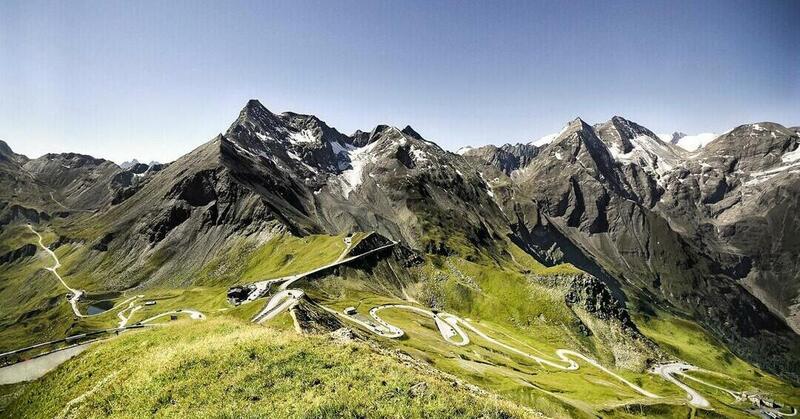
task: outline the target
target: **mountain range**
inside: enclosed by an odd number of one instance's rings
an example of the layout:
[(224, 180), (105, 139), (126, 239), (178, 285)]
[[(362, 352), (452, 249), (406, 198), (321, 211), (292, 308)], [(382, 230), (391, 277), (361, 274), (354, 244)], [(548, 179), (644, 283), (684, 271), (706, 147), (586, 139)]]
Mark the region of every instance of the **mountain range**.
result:
[[(593, 125), (578, 118), (566, 124), (561, 132), (531, 143), (466, 148), (452, 154), (412, 129), (383, 125), (345, 135), (313, 115), (273, 112), (251, 99), (226, 131), (174, 161), (166, 164), (116, 163), (79, 154), (48, 154), (32, 160), (0, 142), (0, 246), (0, 301), (5, 308), (0, 315), (0, 329), (11, 336), (52, 337), (89, 327), (72, 318), (46, 331), (36, 319), (56, 319), (66, 304), (63, 299), (31, 291), (46, 275), (41, 271), (14, 278), (11, 271), (37, 253), (36, 247), (21, 239), (25, 225), (48, 226), (50, 245), (67, 268), (65, 275), (85, 288), (116, 295), (151, 290), (192, 290), (201, 287), (224, 287), (263, 278), (249, 270), (252, 254), (266, 261), (278, 250), (262, 250), (272, 242), (370, 232), (398, 245), (389, 255), (338, 270), (317, 289), (319, 301), (332, 301), (356, 291), (413, 302), (437, 310), (476, 314), (480, 293), (502, 295), (517, 286), (511, 276), (490, 283), (451, 265), (457, 259), (479, 271), (514, 265), (538, 287), (557, 290), (577, 317), (561, 326), (577, 342), (602, 354), (617, 367), (642, 370), (676, 353), (646, 326), (666, 316), (699, 327), (714, 343), (757, 369), (782, 378), (790, 387), (800, 384), (800, 188), (800, 129), (769, 122), (743, 124), (719, 136), (660, 135), (620, 116)], [(543, 269), (572, 268), (547, 278), (534, 268), (520, 268), (524, 257)], [(537, 322), (497, 307), (507, 325)], [(24, 346), (7, 340), (2, 349)], [(337, 284), (357, 278), (358, 286)], [(304, 252), (325, 252), (309, 245)], [(293, 263), (284, 257), (280, 266)]]

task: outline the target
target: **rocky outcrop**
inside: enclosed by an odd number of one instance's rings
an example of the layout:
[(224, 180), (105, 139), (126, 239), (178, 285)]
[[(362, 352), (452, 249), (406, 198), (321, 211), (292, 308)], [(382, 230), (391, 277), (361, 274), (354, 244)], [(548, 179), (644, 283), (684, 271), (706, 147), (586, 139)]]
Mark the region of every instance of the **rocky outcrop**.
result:
[(117, 165), (109, 161), (75, 153), (65, 153), (61, 154), (47, 154), (39, 158), (27, 161), (23, 167), (37, 182), (46, 185), (51, 203), (63, 210), (93, 210), (104, 207), (113, 199), (113, 189), (110, 184), (112, 180), (121, 170)]
[(656, 361), (666, 359), (666, 356), (656, 344), (641, 333), (631, 318), (624, 304), (614, 296), (612, 290), (600, 280), (587, 274), (550, 279), (558, 284), (564, 282), (568, 283), (564, 296), (565, 304), (572, 309), (577, 318), (576, 326), (579, 332), (586, 336), (594, 336), (603, 343), (603, 347), (608, 348), (613, 355), (615, 364), (619, 367), (639, 371), (643, 371)]
[(375, 249), (388, 245), (392, 243), (389, 239), (379, 234), (375, 233), (369, 233), (366, 237), (362, 238), (357, 244), (350, 249), (347, 255), (348, 257), (356, 256)]
[(26, 244), (16, 249), (5, 253), (0, 256), (0, 264), (12, 263), (18, 260), (27, 257), (34, 256), (37, 250), (37, 246), (33, 244)]
[(540, 149), (534, 145), (528, 144), (505, 144), (499, 147), (491, 145), (469, 149), (462, 153), (463, 156), (481, 161), (508, 175), (517, 170), (526, 167), (539, 153)]
[(609, 321), (613, 320), (619, 323), (623, 329), (633, 334), (640, 334), (636, 326), (631, 319), (629, 313), (623, 304), (615, 298), (605, 284), (592, 276), (588, 275), (581, 275), (574, 277), (565, 296), (565, 303), (570, 307), (579, 306), (598, 319)]
[(327, 334), (344, 328), (344, 325), (332, 314), (326, 311), (306, 298), (302, 298), (290, 311), (296, 326), (300, 332), (308, 334)]
[(34, 224), (50, 220), (51, 216), (47, 213), (33, 208), (29, 208), (21, 205), (13, 204), (9, 205), (3, 202), (0, 202), (0, 226), (16, 223), (34, 223)]

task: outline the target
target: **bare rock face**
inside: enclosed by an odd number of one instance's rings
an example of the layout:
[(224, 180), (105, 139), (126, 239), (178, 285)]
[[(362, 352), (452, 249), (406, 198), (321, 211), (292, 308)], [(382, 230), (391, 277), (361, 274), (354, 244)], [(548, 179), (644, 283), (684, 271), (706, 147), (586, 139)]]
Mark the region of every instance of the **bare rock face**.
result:
[(334, 331), (329, 334), (331, 338), (337, 341), (344, 342), (351, 342), (358, 339), (358, 335), (351, 329), (346, 327), (342, 327)]
[(613, 296), (612, 291), (603, 282), (588, 274), (573, 276), (565, 296), (565, 302), (575, 313), (581, 321), (579, 328), (583, 329), (585, 335), (596, 335), (614, 355), (616, 365), (621, 368), (642, 371), (649, 367), (654, 361), (665, 359), (665, 355), (661, 351), (656, 344), (642, 334), (632, 320), (624, 304)]
[(461, 154), (466, 157), (479, 160), (490, 166), (494, 167), (506, 175), (510, 175), (514, 171), (525, 167), (530, 163), (533, 158), (537, 156), (540, 150), (538, 147), (530, 144), (505, 144), (499, 147), (491, 145), (469, 149)]
[(18, 260), (27, 257), (34, 256), (37, 250), (37, 246), (29, 243), (22, 246), (14, 250), (5, 253), (0, 256), (0, 264), (13, 263)]
[(38, 181), (53, 189), (53, 201), (64, 209), (93, 210), (104, 206), (113, 198), (109, 186), (111, 178), (121, 169), (112, 162), (101, 159), (97, 159), (90, 156), (72, 153), (63, 154), (47, 154), (39, 158), (26, 162), (22, 167), (27, 171)]
[[(291, 309), (291, 313), (297, 327), (304, 333), (311, 334), (327, 334), (346, 329), (342, 323), (332, 314), (322, 309), (312, 302), (306, 299), (301, 299), (298, 304)], [(344, 334), (339, 336), (345, 336)]]
[(608, 320), (613, 319), (619, 322), (624, 328), (636, 333), (639, 333), (628, 312), (622, 303), (613, 296), (607, 286), (597, 279), (589, 275), (582, 275), (574, 278), (565, 297), (565, 302), (568, 306), (579, 305), (589, 313), (603, 320)]

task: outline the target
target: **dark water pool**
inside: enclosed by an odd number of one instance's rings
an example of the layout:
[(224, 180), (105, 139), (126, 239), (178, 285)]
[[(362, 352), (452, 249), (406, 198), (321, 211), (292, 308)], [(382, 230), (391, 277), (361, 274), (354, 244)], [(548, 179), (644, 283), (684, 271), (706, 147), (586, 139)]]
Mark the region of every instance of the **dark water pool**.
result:
[(93, 315), (101, 313), (106, 311), (110, 309), (114, 306), (114, 302), (109, 300), (104, 301), (100, 301), (94, 302), (87, 307), (87, 312), (89, 315)]

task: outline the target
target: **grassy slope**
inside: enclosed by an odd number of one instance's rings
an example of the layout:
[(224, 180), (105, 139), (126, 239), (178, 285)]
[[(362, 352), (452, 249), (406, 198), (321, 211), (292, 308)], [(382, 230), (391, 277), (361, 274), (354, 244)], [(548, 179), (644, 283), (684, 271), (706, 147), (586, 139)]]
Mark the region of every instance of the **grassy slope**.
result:
[[(470, 334), (472, 344), (460, 349), (444, 342), (431, 319), (404, 311), (392, 309), (381, 311), (381, 317), (407, 332), (400, 340), (382, 340), (385, 344), (395, 347), (450, 373), (555, 417), (578, 416), (634, 417), (639, 416), (685, 417), (693, 411), (685, 404), (685, 393), (658, 376), (624, 370), (615, 371), (648, 390), (665, 397), (657, 400), (644, 398), (601, 371), (584, 364), (578, 372), (566, 372), (540, 366)], [(417, 270), (423, 283), (417, 294), (426, 297), (432, 295), (448, 311), (470, 319), (487, 334), (530, 353), (552, 359), (557, 348), (576, 349), (597, 359), (606, 366), (613, 366), (613, 355), (596, 336), (584, 337), (573, 328), (575, 316), (564, 304), (563, 290), (542, 284), (521, 274), (520, 270), (543, 276), (576, 273), (571, 266), (545, 267), (523, 254), (515, 254), (512, 262), (495, 263), (487, 259), (476, 263), (455, 257), (434, 259)], [(698, 374), (703, 379), (736, 390), (761, 389), (782, 402), (798, 405), (796, 389), (731, 356), (719, 343), (712, 340), (694, 323), (676, 320), (664, 312), (648, 322), (637, 319), (644, 333), (660, 344), (669, 353), (700, 367), (729, 374), (733, 370), (734, 380), (724, 376), (709, 377)], [(382, 295), (357, 280), (338, 277), (318, 282), (306, 290), (314, 299), (339, 310), (351, 305), (363, 312), (376, 305), (408, 302)], [(710, 399), (715, 410), (694, 412), (699, 417), (713, 417), (718, 414), (730, 417), (741, 416), (750, 403), (735, 403), (729, 395), (692, 383), (693, 387)]]
[[(299, 238), (286, 235), (279, 235), (257, 247), (247, 246), (243, 243), (205, 266), (197, 276), (195, 282), (201, 286), (180, 289), (158, 288), (139, 289), (118, 295), (113, 301), (120, 302), (134, 295), (144, 295), (143, 300), (156, 300), (159, 304), (136, 311), (129, 324), (172, 309), (192, 308), (206, 312), (215, 312), (226, 307), (225, 292), (231, 284), (296, 274), (332, 262), (345, 250), (344, 236), (325, 236), (321, 235)], [(65, 298), (67, 291), (50, 272), (42, 269), (53, 265), (53, 259), (39, 248), (36, 256), (0, 266), (0, 351), (10, 350), (48, 340), (57, 339), (91, 330), (114, 327), (118, 324), (117, 311), (128, 306), (114, 309), (100, 315), (81, 319), (75, 318)], [(94, 273), (81, 268), (89, 246), (68, 243), (55, 250), (62, 264), (59, 272), (70, 286), (85, 290), (90, 294), (108, 291), (104, 286), (93, 279)], [(0, 247), (15, 248), (27, 243), (37, 243), (35, 235), (25, 226), (14, 226), (0, 232)], [(45, 245), (54, 241), (58, 235), (52, 231), (59, 226), (39, 227)], [(353, 237), (353, 246), (364, 236), (360, 234)]]
[[(776, 399), (794, 406), (800, 406), (800, 388), (794, 387), (738, 358), (698, 325), (690, 321), (678, 318), (667, 313), (659, 312), (657, 317), (637, 317), (635, 320), (643, 332), (657, 342), (669, 352), (679, 358), (709, 371), (692, 373), (692, 375), (719, 386), (727, 388), (767, 393)], [(730, 402), (730, 398), (720, 394), (720, 400)], [(704, 387), (702, 391), (715, 392), (712, 388)]]
[[(66, 330), (72, 327), (73, 321), (71, 310), (64, 297), (66, 291), (52, 274), (42, 268), (53, 265), (53, 260), (44, 252), (38, 249), (36, 255), (10, 264), (0, 264), (0, 340), (0, 353), (32, 342), (63, 337)], [(37, 243), (37, 237), (25, 226), (11, 226), (0, 232), (1, 247), (11, 247), (16, 248), (27, 243)], [(51, 234), (43, 234), (45, 241), (54, 239)]]
[[(574, 330), (575, 315), (563, 305), (563, 291), (531, 280), (523, 272), (541, 276), (556, 276), (581, 272), (569, 265), (546, 267), (510, 243), (507, 259), (497, 260), (475, 251), (468, 253), (473, 262), (457, 257), (433, 257), (415, 273), (423, 282), (409, 286), (412, 295), (437, 297), (447, 310), (471, 319), (488, 334), (529, 352), (548, 357), (558, 348), (573, 348), (591, 355), (606, 365), (613, 364), (613, 356), (595, 337), (585, 338)], [(444, 343), (430, 319), (398, 311), (382, 312), (385, 318), (408, 332), (407, 337), (396, 341), (382, 341), (446, 371), (501, 394), (505, 397), (555, 416), (635, 416), (639, 415), (684, 416), (689, 412), (681, 392), (658, 377), (626, 371), (617, 372), (651, 391), (667, 396), (655, 405), (601, 372), (585, 365), (576, 373), (543, 368), (473, 336), (474, 344), (461, 349)], [(334, 261), (344, 249), (343, 236), (313, 236), (302, 238), (281, 235), (257, 247), (237, 243), (228, 254), (206, 265), (197, 277), (196, 286), (188, 289), (146, 289), (119, 296), (116, 301), (141, 293), (159, 303), (135, 313), (131, 323), (171, 309), (192, 308), (211, 315), (222, 313), (246, 321), (262, 307), (261, 302), (229, 309), (224, 297), (227, 285), (261, 279), (280, 277), (308, 270)], [(763, 389), (779, 400), (798, 405), (796, 390), (736, 359), (693, 324), (660, 313), (656, 317), (636, 320), (644, 332), (676, 356), (698, 366), (735, 375), (736, 382), (730, 386), (730, 378), (702, 375), (703, 379), (737, 389)], [(74, 321), (54, 278), (40, 268), (53, 263), (40, 252), (38, 259), (29, 259), (28, 266), (15, 265), (0, 272), (13, 278), (12, 288), (35, 280), (50, 287), (43, 295), (54, 295), (61, 299), (48, 313), (52, 321), (37, 315), (23, 328), (5, 328), (0, 337), (18, 347), (21, 342), (39, 342), (45, 336), (57, 337), (116, 324), (117, 319), (114, 311), (93, 318)], [(301, 285), (318, 301), (338, 309), (361, 302), (363, 308), (401, 300), (376, 292), (374, 278), (369, 275), (360, 279), (342, 278)], [(91, 289), (91, 275), (70, 268), (79, 264), (81, 250), (69, 244), (58, 249), (67, 281)], [(698, 388), (718, 410), (730, 416), (737, 414), (729, 397), (709, 389)], [(279, 316), (270, 324), (283, 329), (292, 330), (289, 316)], [(5, 235), (20, 244), (30, 239), (23, 230)], [(29, 301), (21, 299), (19, 304), (37, 304), (38, 295)], [(47, 231), (45, 242), (56, 236)], [(9, 293), (0, 291), (0, 298), (9, 298)], [(701, 417), (712, 413), (700, 412)]]
[[(231, 250), (209, 262), (198, 274), (196, 283), (203, 284), (228, 285), (278, 278), (308, 271), (335, 261), (346, 248), (343, 240), (345, 235), (334, 236), (314, 235), (301, 238), (282, 233), (257, 247), (243, 241), (232, 246)], [(362, 235), (353, 238), (354, 246)]]
[[(363, 343), (341, 343), (325, 337), (303, 337), (226, 318), (199, 322), (187, 322), (154, 330), (132, 332), (93, 348), (36, 382), (3, 389), (14, 394), (6, 399), (6, 414), (16, 417), (53, 417), (63, 412), (76, 417), (145, 417), (149, 416), (234, 417), (488, 417), (530, 416), (525, 410), (491, 396), (474, 394), (439, 377), (402, 365), (394, 358), (376, 353)], [(428, 388), (416, 397), (410, 388), (422, 381)]]
[[(576, 373), (541, 367), (534, 362), (502, 349), (470, 333), (472, 344), (465, 347), (455, 347), (444, 342), (431, 319), (404, 311), (391, 309), (381, 311), (381, 317), (404, 330), (407, 335), (398, 340), (380, 340), (385, 344), (397, 348), (442, 370), (464, 378), (475, 384), (495, 391), (506, 397), (555, 417), (576, 416), (593, 416), (599, 409), (617, 406), (621, 403), (651, 403), (595, 368), (585, 366)], [(542, 287), (529, 283), (521, 275), (498, 269), (479, 268), (476, 264), (471, 272), (481, 290), (479, 294), (464, 291), (464, 286), (451, 277), (445, 280), (443, 295), (448, 297), (447, 310), (470, 319), (487, 334), (530, 353), (555, 360), (554, 351), (559, 348), (575, 348), (601, 359), (591, 342), (582, 341), (568, 329), (571, 313), (563, 304), (563, 298)], [(345, 279), (333, 279), (330, 284), (320, 284), (322, 291), (308, 290), (314, 298), (333, 308), (340, 310), (350, 305), (357, 306), (362, 313), (372, 306), (389, 303), (409, 303), (368, 292)], [(680, 403), (680, 393), (657, 377), (620, 372), (651, 391), (670, 396), (673, 403)], [(461, 261), (458, 266), (472, 266), (471, 262)], [(327, 294), (334, 289), (341, 290), (335, 294)]]

